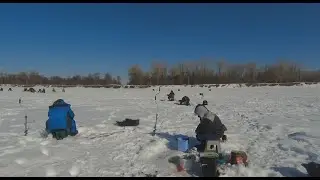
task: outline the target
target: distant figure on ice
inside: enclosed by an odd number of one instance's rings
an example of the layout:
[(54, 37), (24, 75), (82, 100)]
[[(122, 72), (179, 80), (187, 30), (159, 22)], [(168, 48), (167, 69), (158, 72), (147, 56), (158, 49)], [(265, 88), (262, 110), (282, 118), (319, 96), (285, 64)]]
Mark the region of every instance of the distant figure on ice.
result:
[(49, 110), (48, 115), (49, 119), (46, 122), (46, 129), (47, 133), (52, 134), (53, 138), (55, 138), (58, 140), (62, 139), (68, 136), (69, 135), (74, 136), (78, 133), (75, 120), (74, 119), (75, 114), (74, 113), (71, 108), (71, 105), (66, 103), (61, 99), (59, 99), (54, 102), (52, 106), (49, 106)]
[(169, 102), (170, 101), (174, 101), (174, 97), (175, 95), (173, 91), (171, 89), (171, 92), (167, 95), (168, 97)]
[(180, 105), (184, 105), (189, 106), (190, 104), (190, 100), (188, 96), (184, 96), (181, 100), (179, 100)]
[(203, 105), (208, 105), (208, 104), (207, 100), (204, 100), (202, 104)]
[(65, 89), (63, 87), (62, 92), (65, 92)]
[(226, 141), (226, 135), (225, 137), (224, 133), (227, 129), (220, 119), (217, 115), (211, 112), (202, 104), (198, 104), (193, 112), (200, 118), (200, 122), (195, 131), (197, 140), (200, 141), (201, 145), (199, 146), (201, 150), (204, 148), (205, 142), (208, 140), (218, 140), (222, 139), (222, 141)]
[(52, 92), (56, 92), (56, 91), (53, 87)]
[(37, 91), (35, 89), (31, 87), (31, 89), (30, 87), (28, 91), (34, 93)]

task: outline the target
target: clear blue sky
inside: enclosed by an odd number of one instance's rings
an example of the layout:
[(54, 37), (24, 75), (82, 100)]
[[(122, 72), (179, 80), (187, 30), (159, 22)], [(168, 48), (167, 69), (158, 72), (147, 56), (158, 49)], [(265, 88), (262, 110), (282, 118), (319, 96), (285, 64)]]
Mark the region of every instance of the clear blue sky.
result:
[(114, 75), (119, 75), (126, 79), (128, 66), (138, 63), (144, 68), (149, 68), (152, 60), (162, 60), (172, 64), (180, 61), (195, 60), (202, 58), (224, 58), (231, 62), (241, 62), (256, 61), (261, 64), (275, 61), (278, 58), (285, 58), (301, 62), (310, 67), (320, 67), (320, 5), (316, 4), (4, 4), (0, 3), (0, 69), (9, 72), (15, 72), (27, 70), (36, 70), (45, 75), (63, 75), (86, 74), (90, 72), (110, 72)]

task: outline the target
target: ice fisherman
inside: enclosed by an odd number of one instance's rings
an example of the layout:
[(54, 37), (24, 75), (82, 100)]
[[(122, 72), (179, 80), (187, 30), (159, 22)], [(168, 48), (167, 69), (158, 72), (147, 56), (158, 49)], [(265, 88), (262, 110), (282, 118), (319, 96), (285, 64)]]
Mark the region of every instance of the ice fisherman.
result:
[(179, 100), (180, 105), (185, 105), (189, 106), (190, 104), (190, 100), (188, 96), (184, 96), (181, 100)]
[(225, 137), (224, 133), (227, 129), (225, 125), (223, 124), (218, 116), (207, 109), (204, 104), (198, 104), (193, 112), (200, 118), (200, 122), (195, 131), (197, 140), (201, 142), (201, 147), (204, 145), (207, 140), (218, 140), (222, 139), (223, 141), (226, 140), (226, 135)]
[(71, 108), (71, 105), (66, 103), (62, 99), (58, 99), (52, 104), (54, 105), (49, 106), (48, 116), (49, 118), (46, 122), (46, 130), (48, 134), (52, 134), (53, 138), (55, 138), (58, 140), (62, 139), (68, 136), (69, 135), (74, 136), (78, 134), (78, 132), (74, 118), (75, 115)]
[(169, 102), (170, 101), (174, 101), (174, 98), (175, 94), (171, 89), (171, 92), (167, 95), (168, 97)]

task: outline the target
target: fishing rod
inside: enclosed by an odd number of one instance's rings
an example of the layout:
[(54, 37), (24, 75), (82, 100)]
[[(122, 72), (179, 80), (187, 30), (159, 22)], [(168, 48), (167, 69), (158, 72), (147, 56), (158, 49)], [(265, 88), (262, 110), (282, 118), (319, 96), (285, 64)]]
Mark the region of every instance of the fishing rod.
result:
[(22, 109), (23, 107), (24, 115), (24, 120), (25, 118), (24, 124), (25, 130), (24, 131), (24, 135), (27, 136), (28, 134), (28, 118), (27, 113), (24, 106), (22, 105), (22, 101), (20, 96), (19, 100), (19, 104)]
[(156, 114), (156, 119), (153, 132), (152, 135), (153, 136), (155, 136), (157, 126), (158, 116), (158, 109), (157, 96), (160, 92), (160, 87), (159, 85), (159, 89), (158, 93), (156, 93), (155, 97), (155, 101), (157, 109)]

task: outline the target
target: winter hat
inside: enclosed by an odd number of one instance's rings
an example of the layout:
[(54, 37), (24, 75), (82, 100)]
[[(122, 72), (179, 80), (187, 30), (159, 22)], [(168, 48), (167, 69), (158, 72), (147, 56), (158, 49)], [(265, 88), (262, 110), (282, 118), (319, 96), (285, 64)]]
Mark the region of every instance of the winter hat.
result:
[(197, 115), (201, 118), (203, 118), (208, 112), (209, 114), (209, 111), (206, 107), (202, 105), (199, 105), (195, 108), (194, 113)]

